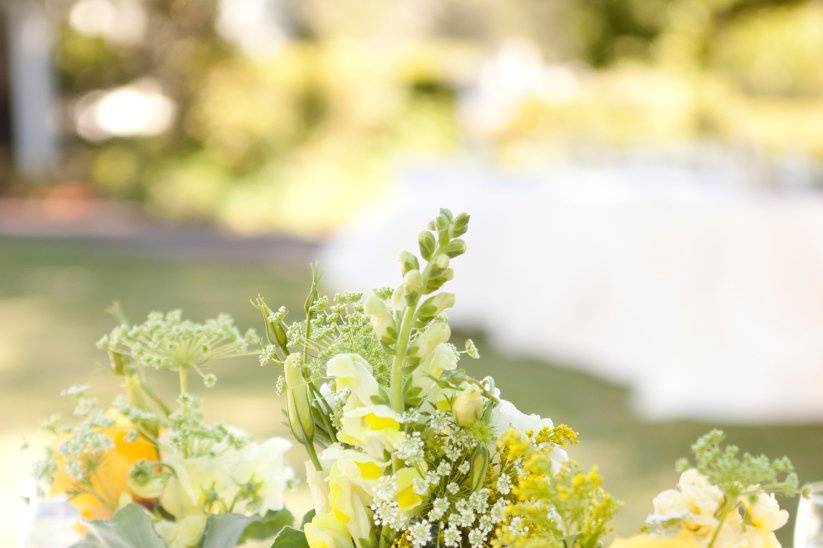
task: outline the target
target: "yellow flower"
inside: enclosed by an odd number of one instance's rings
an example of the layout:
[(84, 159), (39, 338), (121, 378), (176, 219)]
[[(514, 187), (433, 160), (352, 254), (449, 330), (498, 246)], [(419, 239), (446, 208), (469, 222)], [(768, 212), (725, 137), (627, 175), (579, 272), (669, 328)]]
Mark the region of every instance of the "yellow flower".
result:
[(700, 545), (688, 539), (677, 537), (660, 537), (648, 535), (639, 535), (626, 539), (616, 539), (610, 546), (610, 548), (696, 548)]
[(350, 536), (345, 525), (340, 521), (331, 513), (322, 513), (314, 516), (311, 522), (304, 525), (304, 531), (309, 548), (349, 548), (354, 546)]
[(370, 455), (377, 457), (382, 456), (385, 449), (395, 448), (404, 438), (404, 434), (401, 430), (401, 416), (386, 405), (372, 405), (345, 410), (341, 420), (341, 430), (337, 433), (338, 440), (344, 443), (362, 448)]
[(410, 513), (419, 507), (424, 498), (414, 490), (414, 480), (421, 478), (420, 473), (414, 468), (400, 468), (394, 475), (397, 487), (397, 493), (396, 497), (400, 511)]
[(129, 489), (128, 482), (130, 469), (136, 463), (143, 460), (156, 461), (158, 457), (157, 449), (149, 440), (141, 436), (131, 443), (127, 437), (132, 428), (128, 426), (111, 426), (99, 431), (110, 438), (115, 446), (99, 454), (99, 465), (91, 476), (89, 485), (79, 483), (65, 470), (65, 462), (61, 464), (54, 477), (51, 487), (51, 494), (79, 492), (81, 493), (71, 497), (70, 502), (80, 513), (84, 520), (103, 520), (110, 519), (116, 510), (123, 495), (138, 496)]

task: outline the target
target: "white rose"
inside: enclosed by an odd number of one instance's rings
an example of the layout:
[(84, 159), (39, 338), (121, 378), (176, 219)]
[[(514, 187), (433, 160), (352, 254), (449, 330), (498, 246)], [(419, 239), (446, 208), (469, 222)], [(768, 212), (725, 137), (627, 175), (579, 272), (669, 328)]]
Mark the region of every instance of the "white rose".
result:
[(510, 428), (514, 428), (522, 433), (530, 431), (537, 432), (544, 427), (553, 427), (553, 423), (551, 419), (543, 418), (536, 414), (525, 414), (516, 408), (516, 406), (507, 400), (501, 399), (492, 411), (491, 418), (491, 425), (497, 434), (501, 434)]
[[(492, 409), (490, 424), (498, 436), (510, 428), (514, 428), (524, 434), (530, 431), (537, 432), (546, 427), (550, 428), (553, 427), (553, 421), (548, 418), (543, 418), (536, 414), (525, 414), (516, 408), (516, 406), (509, 401), (504, 399), (500, 399), (498, 404)], [(557, 470), (563, 462), (567, 461), (569, 457), (566, 451), (558, 447), (554, 449), (551, 457), (553, 470)]]

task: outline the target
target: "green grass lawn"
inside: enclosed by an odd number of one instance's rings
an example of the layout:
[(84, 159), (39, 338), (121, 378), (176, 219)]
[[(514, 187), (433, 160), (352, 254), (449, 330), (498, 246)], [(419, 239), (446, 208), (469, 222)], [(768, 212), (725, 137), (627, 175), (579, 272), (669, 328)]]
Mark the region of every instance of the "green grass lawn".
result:
[[(244, 264), (209, 261), (172, 260), (102, 248), (91, 244), (33, 240), (17, 241), (0, 239), (0, 386), (4, 412), (0, 416), (6, 449), (11, 440), (33, 435), (41, 419), (63, 404), (56, 394), (70, 383), (88, 382), (106, 399), (117, 388), (94, 342), (114, 324), (104, 310), (116, 299), (132, 319), (141, 319), (148, 311), (182, 308), (187, 316), (198, 320), (224, 311), (233, 314), (241, 328), (257, 327), (259, 318), (247, 299), (261, 292), (273, 304), (284, 304), (297, 311), (303, 298), (307, 279), (307, 270), (262, 263)], [(573, 425), (581, 434), (582, 442), (571, 454), (586, 465), (597, 463), (606, 479), (606, 486), (626, 504), (615, 525), (624, 535), (633, 531), (648, 511), (653, 494), (676, 483), (673, 461), (686, 453), (692, 440), (715, 425), (726, 430), (733, 442), (750, 451), (792, 457), (804, 481), (823, 478), (823, 425), (773, 426), (741, 426), (687, 422), (643, 422), (631, 413), (626, 389), (550, 363), (500, 356), (478, 339), (482, 359), (464, 364), (477, 376), (494, 375), (505, 396), (524, 409)], [(260, 435), (284, 432), (280, 419), (280, 402), (272, 395), (276, 371), (259, 367), (254, 358), (222, 363), (214, 368), (221, 380), (206, 396), (212, 413)], [(7, 472), (0, 477), (2, 491), (13, 491), (20, 475)], [(788, 544), (790, 530), (787, 525), (781, 537)], [(793, 510), (795, 501), (785, 503)], [(295, 453), (294, 464), (302, 457)]]

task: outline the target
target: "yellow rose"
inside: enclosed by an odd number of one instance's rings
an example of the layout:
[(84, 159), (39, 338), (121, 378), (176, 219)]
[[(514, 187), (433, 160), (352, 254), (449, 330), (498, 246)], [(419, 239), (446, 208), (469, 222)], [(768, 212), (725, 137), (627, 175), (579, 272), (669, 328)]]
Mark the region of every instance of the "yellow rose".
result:
[(129, 488), (128, 483), (130, 469), (136, 463), (143, 460), (156, 461), (158, 457), (157, 449), (149, 440), (141, 436), (131, 443), (127, 437), (132, 428), (127, 426), (113, 426), (100, 429), (101, 433), (111, 438), (114, 446), (101, 453), (99, 466), (90, 480), (90, 486), (80, 486), (77, 482), (65, 469), (65, 463), (62, 462), (54, 476), (51, 488), (51, 494), (60, 494), (79, 490), (84, 492), (70, 498), (70, 502), (80, 513), (84, 520), (103, 520), (110, 519), (123, 499), (123, 495), (137, 497)]
[(699, 546), (697, 543), (683, 538), (675, 537), (658, 537), (650, 535), (638, 535), (627, 539), (616, 539), (610, 546), (610, 548), (695, 548)]

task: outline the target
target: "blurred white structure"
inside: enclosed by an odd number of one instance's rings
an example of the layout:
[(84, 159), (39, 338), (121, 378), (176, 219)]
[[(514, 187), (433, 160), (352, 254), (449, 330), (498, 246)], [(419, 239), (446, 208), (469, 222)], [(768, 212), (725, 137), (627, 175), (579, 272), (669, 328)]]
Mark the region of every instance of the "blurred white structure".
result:
[(52, 23), (45, 13), (42, 2), (19, 0), (8, 0), (1, 4), (4, 9), (8, 39), (7, 60), (9, 68), (8, 83), (10, 87), (15, 165), (19, 173), (29, 176), (41, 176), (56, 165), (59, 155), (55, 88), (53, 79), (52, 50), (54, 35)]
[(494, 344), (509, 352), (552, 359), (630, 385), (637, 407), (645, 416), (706, 418), (739, 421), (823, 420), (823, 388), (818, 380), (823, 372), (823, 196), (796, 189), (779, 193), (766, 183), (779, 182), (788, 172), (770, 171), (748, 158), (712, 157), (701, 151), (691, 159), (642, 159), (548, 166), (536, 173), (517, 175), (474, 164), (442, 166), (411, 172), (396, 193), (329, 244), (320, 262), (328, 283), (338, 290), (393, 285), (399, 278), (398, 251), (416, 248), (416, 234), (439, 206), (472, 213), (467, 254), (455, 260), (456, 277), (450, 290), (457, 294), (457, 305), (450, 317), (459, 325), (487, 330)]

